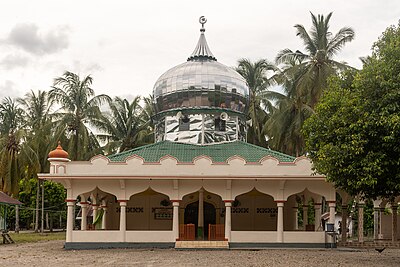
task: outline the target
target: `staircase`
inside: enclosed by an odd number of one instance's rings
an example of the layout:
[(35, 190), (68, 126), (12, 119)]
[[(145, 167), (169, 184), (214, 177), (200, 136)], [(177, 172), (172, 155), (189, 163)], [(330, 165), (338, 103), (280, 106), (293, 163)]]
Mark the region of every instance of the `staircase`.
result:
[(14, 243), (14, 242), (7, 231), (2, 231), (3, 243), (4, 244), (9, 244)]
[(176, 241), (175, 246), (176, 249), (229, 249), (229, 246), (228, 241)]

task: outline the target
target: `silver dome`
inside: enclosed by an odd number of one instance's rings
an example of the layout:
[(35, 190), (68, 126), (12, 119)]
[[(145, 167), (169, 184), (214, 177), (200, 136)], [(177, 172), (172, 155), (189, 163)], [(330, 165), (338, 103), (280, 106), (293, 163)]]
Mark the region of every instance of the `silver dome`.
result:
[(234, 70), (214, 60), (206, 59), (201, 59), (197, 60), (191, 60), (177, 66), (169, 70), (160, 77), (155, 84), (153, 93), (156, 106), (156, 112), (183, 107), (189, 108), (192, 107), (214, 107), (230, 109), (244, 113), (248, 105), (249, 97), (249, 90), (243, 77)]
[(186, 62), (175, 67), (164, 73), (156, 82), (153, 91), (156, 115), (152, 117), (155, 125), (155, 136), (156, 142), (167, 140), (175, 142), (192, 143), (202, 145), (239, 140), (246, 141), (247, 126), (245, 114), (249, 105), (249, 90), (243, 77), (233, 69), (217, 62), (207, 44), (204, 33), (205, 18), (201, 17), (199, 21), (202, 25), (200, 38), (195, 49)]

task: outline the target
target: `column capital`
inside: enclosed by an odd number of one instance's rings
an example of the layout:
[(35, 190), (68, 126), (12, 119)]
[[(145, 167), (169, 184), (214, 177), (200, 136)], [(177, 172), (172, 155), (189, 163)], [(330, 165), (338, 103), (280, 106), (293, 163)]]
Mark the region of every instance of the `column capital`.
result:
[(175, 207), (179, 207), (180, 202), (178, 201), (172, 201), (172, 206)]
[(284, 203), (288, 201), (284, 200), (274, 200), (274, 202), (279, 203)]
[(81, 200), (80, 204), (82, 205), (86, 205), (90, 203), (85, 201), (83, 203)]
[(75, 200), (71, 199), (68, 199), (66, 200), (67, 206), (74, 206), (75, 204)]
[(125, 206), (129, 203), (126, 202), (129, 202), (125, 199), (122, 199), (117, 201), (121, 207), (127, 207)]
[(336, 201), (327, 201), (329, 207), (336, 207)]
[(223, 200), (224, 203), (230, 202), (231, 203), (235, 200)]
[(177, 202), (178, 202), (178, 203), (182, 201), (183, 200), (170, 200), (172, 203)]
[(226, 207), (232, 207), (232, 201), (225, 202), (224, 200), (225, 206)]
[(323, 204), (321, 203), (314, 203), (314, 206), (321, 206)]

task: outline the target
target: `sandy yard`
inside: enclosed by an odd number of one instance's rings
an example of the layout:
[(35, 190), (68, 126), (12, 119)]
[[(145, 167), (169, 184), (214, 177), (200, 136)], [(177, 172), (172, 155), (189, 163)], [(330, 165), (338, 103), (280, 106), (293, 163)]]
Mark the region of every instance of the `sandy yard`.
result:
[(387, 249), (381, 254), (372, 249), (368, 250), (360, 250), (338, 249), (334, 250), (314, 249), (301, 249), (297, 250), (289, 249), (247, 250), (205, 251), (178, 251), (173, 249), (159, 250), (120, 249), (104, 250), (91, 250), (67, 251), (63, 249), (63, 241), (49, 241), (45, 242), (5, 245), (0, 245), (0, 266), (107, 266), (242, 266), (353, 266), (383, 266), (387, 267), (394, 266), (400, 266), (400, 250)]

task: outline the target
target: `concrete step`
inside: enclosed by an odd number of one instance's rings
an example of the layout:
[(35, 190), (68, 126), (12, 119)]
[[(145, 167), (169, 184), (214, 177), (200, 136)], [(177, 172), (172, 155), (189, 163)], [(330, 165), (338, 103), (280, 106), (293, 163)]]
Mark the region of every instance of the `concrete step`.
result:
[(229, 246), (228, 241), (176, 241), (175, 246), (176, 249), (229, 249)]

